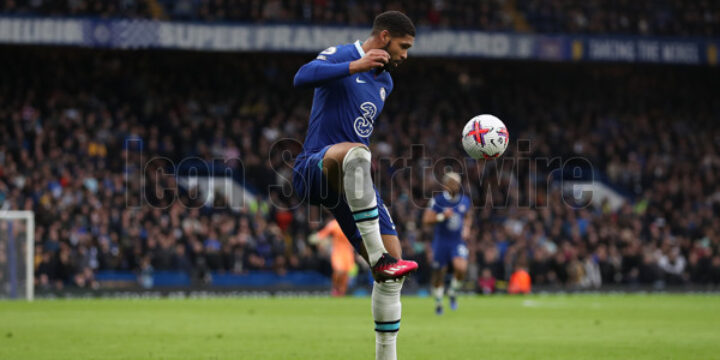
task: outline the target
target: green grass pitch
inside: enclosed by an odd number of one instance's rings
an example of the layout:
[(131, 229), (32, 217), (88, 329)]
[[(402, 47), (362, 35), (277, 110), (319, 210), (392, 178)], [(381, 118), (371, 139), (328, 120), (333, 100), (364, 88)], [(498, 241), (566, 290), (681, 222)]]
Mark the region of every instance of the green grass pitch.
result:
[[(0, 301), (0, 360), (51, 359), (55, 360), (116, 359), (372, 359), (374, 355), (374, 337), (369, 298), (238, 298), (234, 299), (132, 300), (63, 300), (27, 302)], [(434, 315), (432, 299), (404, 296), (402, 325), (398, 345), (399, 358), (416, 360), (429, 359), (696, 359), (720, 359), (720, 297), (712, 295), (586, 295), (534, 296), (521, 297), (461, 297), (459, 310), (439, 317)]]

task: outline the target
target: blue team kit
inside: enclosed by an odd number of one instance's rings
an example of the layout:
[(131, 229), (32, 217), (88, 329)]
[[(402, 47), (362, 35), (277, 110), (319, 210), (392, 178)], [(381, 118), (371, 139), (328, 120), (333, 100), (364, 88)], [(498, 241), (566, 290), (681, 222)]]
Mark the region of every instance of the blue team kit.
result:
[(446, 191), (435, 196), (430, 203), (430, 208), (437, 213), (442, 213), (445, 209), (449, 208), (453, 209), (453, 215), (440, 222), (435, 225), (434, 238), (432, 245), (433, 253), (433, 267), (438, 268), (446, 266), (456, 257), (467, 258), (468, 254), (468, 250), (466, 245), (462, 238), (462, 230), (467, 212), (469, 211), (472, 204), (470, 199), (466, 196), (462, 194), (458, 194), (455, 198), (450, 197)]
[[(293, 186), (298, 197), (305, 202), (315, 205), (322, 205), (332, 212), (347, 237), (359, 252), (362, 239), (356, 226), (354, 216), (362, 216), (365, 214), (353, 214), (345, 200), (344, 196), (331, 189), (322, 170), (322, 163), (325, 153), (331, 145), (344, 142), (353, 142), (368, 145), (376, 120), (393, 88), (392, 78), (389, 73), (373, 71), (349, 75), (348, 62), (362, 58), (365, 54), (361, 46), (361, 42), (330, 47), (323, 51), (312, 61), (302, 67), (295, 77), (294, 86), (299, 87), (315, 87), (313, 101), (308, 129), (302, 151), (295, 160), (293, 176)], [(381, 234), (398, 235), (388, 210), (375, 188)]]

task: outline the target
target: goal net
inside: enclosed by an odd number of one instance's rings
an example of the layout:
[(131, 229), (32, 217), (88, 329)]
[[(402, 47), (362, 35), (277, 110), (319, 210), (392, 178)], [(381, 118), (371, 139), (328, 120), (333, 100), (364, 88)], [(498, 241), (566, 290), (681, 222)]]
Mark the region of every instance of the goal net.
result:
[(0, 210), (0, 298), (21, 299), (33, 300), (34, 290), (34, 213), (30, 211), (10, 211)]

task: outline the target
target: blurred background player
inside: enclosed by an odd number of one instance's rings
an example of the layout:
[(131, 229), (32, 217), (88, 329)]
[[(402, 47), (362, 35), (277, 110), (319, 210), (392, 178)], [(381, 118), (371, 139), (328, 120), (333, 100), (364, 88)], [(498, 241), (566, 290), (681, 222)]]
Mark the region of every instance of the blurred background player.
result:
[(521, 258), (515, 266), (515, 270), (511, 276), (508, 285), (508, 294), (529, 294), (531, 291), (531, 278), (527, 270), (527, 265), (525, 260)]
[(427, 225), (434, 225), (434, 235), (432, 244), (433, 262), (433, 270), (431, 278), (432, 291), (436, 304), (436, 314), (441, 315), (443, 311), (444, 280), (448, 264), (452, 265), (453, 273), (448, 291), (451, 309), (456, 310), (458, 305), (456, 295), (462, 284), (467, 270), (469, 252), (465, 240), (469, 238), (472, 215), (472, 204), (470, 199), (462, 193), (461, 178), (459, 174), (454, 172), (449, 172), (444, 175), (442, 182), (444, 191), (433, 197), (423, 216), (423, 223)]
[(404, 277), (417, 269), (417, 262), (401, 260), (401, 246), (392, 219), (373, 183), (371, 175), (371, 154), (369, 148), (369, 138), (375, 126), (375, 122), (393, 88), (393, 82), (389, 72), (407, 59), (408, 50), (414, 43), (415, 27), (407, 16), (397, 11), (386, 11), (375, 18), (371, 34), (367, 41), (328, 47), (313, 60), (300, 68), (294, 78), (294, 86), (315, 88), (309, 124), (303, 147), (294, 164), (293, 186), (301, 201), (326, 207), (332, 213), (351, 243), (370, 265), (375, 282), (372, 292), (372, 311), (376, 326), (376, 359), (396, 359), (396, 337), (399, 330), (401, 314), (400, 294)]
[(334, 219), (327, 223), (325, 227), (316, 234), (321, 239), (331, 239), (332, 243), (331, 248), (331, 263), (333, 271), (332, 278), (332, 296), (344, 296), (347, 291), (349, 275), (355, 265), (355, 255), (352, 247), (337, 221)]

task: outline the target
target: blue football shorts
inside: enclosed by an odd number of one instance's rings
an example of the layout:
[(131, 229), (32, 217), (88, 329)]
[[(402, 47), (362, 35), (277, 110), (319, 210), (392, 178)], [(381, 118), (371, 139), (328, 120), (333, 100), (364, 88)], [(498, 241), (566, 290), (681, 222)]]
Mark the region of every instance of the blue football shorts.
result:
[[(305, 153), (296, 159), (293, 171), (293, 186), (297, 196), (304, 203), (315, 205), (322, 205), (330, 211), (338, 222), (343, 232), (356, 250), (360, 253), (362, 239), (350, 209), (343, 195), (336, 192), (330, 188), (326, 177), (322, 170), (324, 156), (330, 146), (329, 144), (319, 151), (312, 153)], [(380, 230), (381, 234), (397, 236), (397, 232), (388, 210), (378, 193), (377, 189), (373, 186), (377, 200)]]
[(433, 253), (433, 268), (440, 269), (451, 263), (454, 258), (460, 258), (467, 259), (469, 254), (468, 249), (464, 241), (441, 241), (435, 240), (432, 245)]

